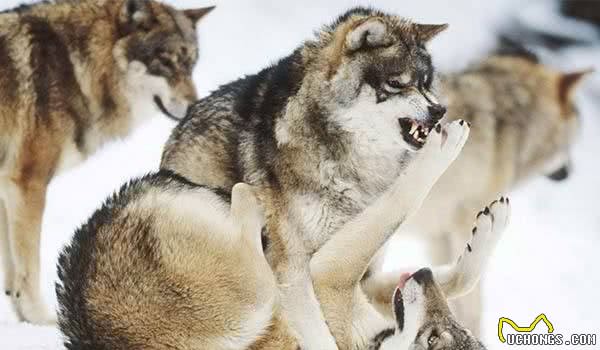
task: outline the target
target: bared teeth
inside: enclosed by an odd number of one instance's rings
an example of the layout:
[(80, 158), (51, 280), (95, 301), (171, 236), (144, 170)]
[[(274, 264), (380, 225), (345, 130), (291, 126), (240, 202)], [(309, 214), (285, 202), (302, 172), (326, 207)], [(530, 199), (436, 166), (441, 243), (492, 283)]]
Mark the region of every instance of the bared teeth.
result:
[(412, 124), (411, 128), (409, 132), (410, 135), (414, 136), (415, 132), (419, 129), (419, 127), (417, 123), (413, 121)]
[(403, 129), (408, 131), (407, 132), (406, 136), (411, 136), (412, 142), (420, 145), (424, 144), (428, 136), (432, 129), (426, 126), (415, 120), (407, 118), (400, 118), (399, 121)]

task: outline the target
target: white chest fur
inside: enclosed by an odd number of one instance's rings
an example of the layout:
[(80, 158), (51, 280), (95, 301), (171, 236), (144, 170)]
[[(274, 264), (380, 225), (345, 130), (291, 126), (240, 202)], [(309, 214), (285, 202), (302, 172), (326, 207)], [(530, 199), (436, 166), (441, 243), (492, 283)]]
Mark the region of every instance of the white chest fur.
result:
[(403, 159), (409, 155), (408, 146), (403, 140), (398, 119), (404, 116), (405, 112), (398, 103), (377, 103), (375, 90), (369, 87), (364, 87), (357, 99), (350, 107), (340, 111), (334, 117), (343, 129), (350, 132), (352, 143), (347, 164), (356, 176), (356, 186), (369, 197), (375, 196), (388, 187), (391, 183), (400, 173), (403, 167)]

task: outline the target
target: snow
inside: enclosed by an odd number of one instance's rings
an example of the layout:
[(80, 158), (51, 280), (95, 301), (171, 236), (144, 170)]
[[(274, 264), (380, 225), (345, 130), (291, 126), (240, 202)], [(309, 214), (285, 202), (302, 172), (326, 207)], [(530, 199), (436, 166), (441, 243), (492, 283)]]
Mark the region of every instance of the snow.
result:
[[(509, 317), (520, 325), (528, 325), (540, 313), (545, 313), (553, 324), (557, 333), (599, 333), (600, 319), (600, 274), (595, 270), (600, 264), (600, 209), (595, 201), (600, 197), (600, 185), (596, 153), (600, 148), (600, 120), (596, 114), (600, 92), (600, 74), (595, 74), (583, 88), (580, 98), (580, 108), (583, 112), (583, 131), (574, 151), (575, 172), (567, 182), (558, 184), (542, 179), (532, 181), (511, 195), (513, 206), (512, 223), (500, 245), (485, 277), (484, 343), (491, 349), (504, 349), (497, 336), (497, 325), (499, 317)], [(548, 16), (551, 1), (529, 1), (530, 8), (515, 0), (474, 1), (464, 0), (445, 1), (425, 0), (418, 1), (374, 0), (369, 3), (344, 0), (266, 1), (216, 0), (217, 10), (205, 19), (200, 26), (201, 59), (194, 75), (202, 96), (220, 85), (245, 74), (254, 72), (289, 52), (317, 28), (351, 6), (369, 4), (429, 23), (450, 23), (450, 29), (430, 45), (440, 70), (458, 70), (493, 46), (496, 28), (518, 13), (521, 19), (528, 18), (538, 27), (561, 28), (555, 16)], [(80, 166), (56, 178), (50, 186), (42, 233), (42, 268), (44, 295), (51, 306), (56, 306), (53, 288), (56, 277), (55, 261), (60, 249), (70, 238), (75, 228), (84, 221), (107, 195), (127, 179), (157, 169), (163, 144), (174, 124), (159, 116), (126, 140), (111, 144)], [(0, 298), (0, 349), (21, 350), (62, 349), (60, 334), (55, 328), (27, 325), (16, 321), (7, 300)], [(554, 64), (568, 70), (598, 65), (600, 50), (597, 46), (570, 50), (560, 55), (543, 55)], [(425, 262), (420, 244), (414, 242), (396, 241), (394, 257), (403, 252), (402, 261), (413, 265)], [(170, 1), (179, 7), (200, 6), (206, 1)], [(582, 33), (588, 38), (593, 32), (568, 25), (570, 35)], [(0, 8), (14, 6), (19, 0), (1, 0)]]

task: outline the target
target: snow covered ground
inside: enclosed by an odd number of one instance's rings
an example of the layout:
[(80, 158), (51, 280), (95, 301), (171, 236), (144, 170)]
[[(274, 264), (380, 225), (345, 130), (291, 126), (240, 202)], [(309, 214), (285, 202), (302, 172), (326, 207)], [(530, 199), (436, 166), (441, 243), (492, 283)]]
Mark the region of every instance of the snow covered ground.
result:
[[(583, 131), (574, 153), (576, 171), (566, 183), (556, 184), (540, 178), (511, 195), (514, 204), (512, 223), (495, 256), (485, 280), (484, 341), (490, 349), (503, 349), (509, 347), (500, 343), (497, 336), (497, 325), (499, 317), (509, 317), (521, 325), (527, 325), (540, 313), (544, 312), (554, 324), (555, 332), (567, 335), (574, 333), (596, 333), (600, 338), (600, 275), (596, 270), (600, 264), (600, 181), (598, 159), (600, 128), (600, 80), (597, 73), (582, 90), (580, 108), (583, 112)], [(217, 10), (205, 19), (200, 28), (201, 58), (195, 76), (201, 95), (241, 75), (254, 72), (289, 52), (316, 28), (351, 6), (359, 4), (375, 6), (431, 23), (450, 22), (450, 30), (434, 41), (431, 47), (438, 66), (443, 70), (460, 69), (494, 44), (494, 29), (515, 13), (542, 23), (550, 18), (544, 10), (551, 1), (477, 0), (423, 0), (419, 1), (375, 0), (368, 2), (345, 0), (313, 0), (295, 1), (273, 0), (216, 0)], [(53, 287), (56, 277), (55, 260), (60, 249), (70, 238), (76, 226), (82, 223), (108, 194), (130, 177), (148, 172), (157, 167), (162, 146), (174, 124), (160, 116), (126, 140), (110, 145), (86, 163), (56, 178), (51, 185), (42, 233), (42, 264), (44, 293), (49, 305), (56, 305)], [(6, 300), (0, 297), (0, 349), (15, 350), (61, 349), (60, 333), (52, 327), (39, 327), (17, 323)], [(600, 67), (600, 47), (573, 50), (548, 59), (565, 68)], [(395, 242), (407, 254), (401, 259), (413, 265), (424, 260), (417, 242)], [(204, 0), (169, 1), (180, 7), (205, 5)], [(0, 8), (13, 7), (19, 0), (0, 0)], [(536, 2), (541, 6), (527, 11), (522, 6)]]

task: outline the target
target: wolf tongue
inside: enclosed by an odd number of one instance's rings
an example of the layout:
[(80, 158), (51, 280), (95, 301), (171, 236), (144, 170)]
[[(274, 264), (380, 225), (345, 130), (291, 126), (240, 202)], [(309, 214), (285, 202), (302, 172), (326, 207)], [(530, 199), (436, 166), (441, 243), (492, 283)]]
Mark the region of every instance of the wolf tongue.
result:
[(403, 289), (406, 283), (412, 276), (412, 274), (410, 273), (402, 273), (400, 277), (400, 280), (398, 284), (398, 288)]

